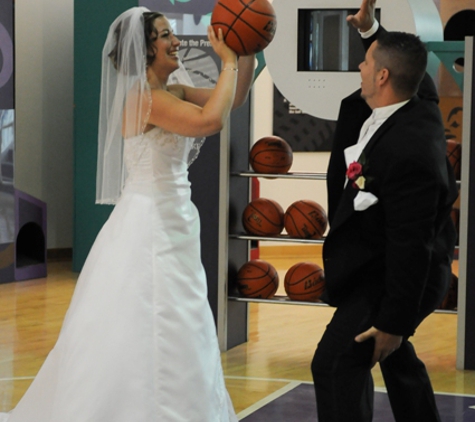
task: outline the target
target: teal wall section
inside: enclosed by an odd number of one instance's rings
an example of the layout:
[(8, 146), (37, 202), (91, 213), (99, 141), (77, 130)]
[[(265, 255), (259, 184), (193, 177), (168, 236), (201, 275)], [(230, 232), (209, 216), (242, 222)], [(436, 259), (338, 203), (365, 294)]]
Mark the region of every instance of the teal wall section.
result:
[(73, 271), (80, 271), (97, 234), (112, 210), (112, 206), (95, 205), (95, 191), (97, 146), (98, 108), (99, 104), (102, 48), (105, 41), (109, 26), (118, 15), (130, 7), (137, 6), (137, 0), (76, 0), (74, 8), (74, 43), (75, 47), (74, 58), (74, 99), (75, 103), (74, 126), (74, 229), (73, 252)]

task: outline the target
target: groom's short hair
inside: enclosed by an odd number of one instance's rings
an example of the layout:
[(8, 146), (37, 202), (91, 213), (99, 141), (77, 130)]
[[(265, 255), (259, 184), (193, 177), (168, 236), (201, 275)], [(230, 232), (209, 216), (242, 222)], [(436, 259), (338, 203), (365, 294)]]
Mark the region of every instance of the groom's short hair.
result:
[(388, 69), (390, 83), (397, 95), (410, 98), (416, 94), (420, 83), (426, 71), (428, 54), (425, 44), (416, 36), (412, 34), (403, 32), (385, 32), (378, 36), (376, 48), (374, 49), (373, 54), (378, 70), (384, 68)]

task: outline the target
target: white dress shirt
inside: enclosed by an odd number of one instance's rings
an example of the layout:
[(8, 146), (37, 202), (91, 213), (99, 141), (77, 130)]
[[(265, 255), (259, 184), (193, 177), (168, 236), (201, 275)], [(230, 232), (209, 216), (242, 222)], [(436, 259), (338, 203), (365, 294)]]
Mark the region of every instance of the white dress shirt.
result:
[(344, 151), (347, 168), (352, 162), (357, 161), (367, 144), (374, 134), (385, 121), (400, 108), (406, 104), (411, 100), (405, 100), (405, 101), (379, 108), (375, 108), (369, 118), (364, 123), (360, 131), (359, 139), (355, 145), (346, 148)]

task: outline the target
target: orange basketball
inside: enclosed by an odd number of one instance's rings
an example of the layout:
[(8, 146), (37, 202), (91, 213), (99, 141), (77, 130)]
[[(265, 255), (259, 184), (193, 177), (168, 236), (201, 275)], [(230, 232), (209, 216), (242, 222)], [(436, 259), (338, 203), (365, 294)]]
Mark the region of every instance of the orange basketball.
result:
[(250, 164), (254, 171), (258, 173), (281, 174), (287, 173), (291, 166), (293, 161), (293, 154), (290, 145), (283, 139), (277, 136), (268, 136), (260, 139), (253, 145), (250, 151), (249, 158)]
[(257, 259), (258, 260), (252, 260), (244, 264), (239, 270), (237, 276), (237, 287), (241, 295), (245, 297), (256, 298), (272, 298), (277, 290), (279, 282), (278, 274), (275, 268), (266, 261)]
[(448, 291), (439, 308), (440, 309), (456, 310), (458, 305), (458, 299), (457, 301), (458, 293), (458, 277), (452, 273)]
[(316, 264), (308, 262), (301, 262), (291, 267), (286, 273), (284, 281), (284, 287), (287, 294), (291, 300), (302, 301), (309, 301), (313, 302), (318, 301), (323, 291), (325, 283), (324, 273), (321, 267)]
[(327, 218), (325, 210), (317, 202), (310, 200), (300, 200), (291, 204), (287, 209), (284, 216), (284, 225), (286, 230), (290, 237), (309, 239), (321, 239), (326, 231), (327, 225)]
[(275, 12), (271, 4), (268, 0), (219, 0), (212, 11), (211, 24), (217, 34), (219, 28), (222, 28), (225, 43), (240, 56), (250, 55), (262, 51), (273, 40), (276, 28), (276, 17)]
[(242, 217), (242, 221), (244, 228), (249, 234), (263, 236), (273, 236), (278, 234), (283, 230), (284, 224), (284, 212), (282, 207), (274, 200), (263, 198), (257, 198), (249, 203), (244, 210)]
[(447, 156), (452, 167), (454, 171), (456, 179), (460, 179), (461, 154), (461, 144), (454, 139), (447, 139)]
[(457, 233), (459, 232), (460, 222), (460, 210), (454, 207), (452, 207), (451, 213), (451, 217), (456, 229)]

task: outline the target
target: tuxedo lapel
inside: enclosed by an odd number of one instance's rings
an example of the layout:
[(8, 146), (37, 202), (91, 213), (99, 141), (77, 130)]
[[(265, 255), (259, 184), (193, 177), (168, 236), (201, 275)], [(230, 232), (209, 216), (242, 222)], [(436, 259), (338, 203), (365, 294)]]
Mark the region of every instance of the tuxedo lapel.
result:
[[(383, 136), (388, 130), (408, 113), (409, 113), (419, 99), (413, 98), (409, 103), (399, 109), (384, 122), (373, 135), (368, 143), (362, 151), (362, 156), (364, 153), (367, 168), (371, 166), (371, 154), (374, 148), (383, 137)], [(350, 182), (348, 182), (343, 192), (331, 226), (331, 230), (335, 230), (341, 225), (355, 212), (354, 205), (354, 199), (358, 193), (358, 189), (354, 188)]]
[[(417, 97), (414, 97), (405, 105), (399, 109), (386, 120), (378, 129), (373, 135), (368, 143), (365, 147), (362, 153), (367, 157), (369, 157), (374, 147), (381, 139), (385, 132), (386, 132), (395, 124), (400, 120), (404, 120), (405, 115), (411, 111), (414, 106), (419, 100)], [(367, 158), (368, 162), (370, 160)]]

